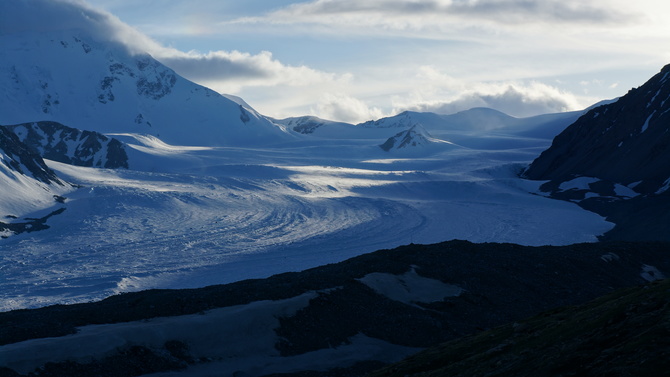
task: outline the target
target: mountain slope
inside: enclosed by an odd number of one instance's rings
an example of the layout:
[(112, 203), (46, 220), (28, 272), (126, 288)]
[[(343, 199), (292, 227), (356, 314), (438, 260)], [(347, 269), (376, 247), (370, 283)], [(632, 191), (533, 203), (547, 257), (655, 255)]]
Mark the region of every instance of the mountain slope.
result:
[(0, 157), (4, 165), (3, 168), (5, 175), (12, 174), (15, 178), (19, 175), (28, 176), (43, 183), (48, 184), (55, 183), (61, 185), (63, 184), (52, 170), (48, 168), (40, 156), (21, 142), (19, 138), (6, 127), (0, 126)]
[(600, 214), (618, 225), (601, 239), (636, 240), (670, 240), (670, 142), (670, 65), (668, 65), (638, 89), (633, 89), (615, 102), (593, 108), (555, 138), (550, 148), (543, 152), (525, 171), (524, 176), (531, 179), (550, 181), (541, 187), (553, 197), (578, 202), (582, 207)]
[[(16, 135), (4, 127), (0, 126), (0, 191), (2, 195), (0, 202), (0, 237), (5, 238), (15, 234), (43, 229), (46, 227), (45, 222), (51, 216), (62, 212), (62, 206), (57, 205), (65, 200), (61, 195), (70, 189), (69, 185), (64, 182), (46, 165), (41, 157), (20, 141)], [(44, 210), (53, 211), (45, 214)]]
[(42, 121), (8, 126), (4, 126), (17, 135), (21, 141), (33, 151), (44, 158), (77, 166), (109, 168), (128, 168), (128, 156), (125, 149), (125, 145), (118, 140), (96, 132), (79, 130), (54, 122)]
[(78, 129), (107, 133), (135, 133), (152, 135), (174, 145), (250, 145), (274, 143), (290, 139), (290, 134), (259, 114), (251, 108), (235, 102), (213, 91), (186, 80), (148, 55), (131, 53), (122, 44), (111, 42), (99, 42), (84, 30), (63, 30), (46, 33), (9, 33), (0, 35), (0, 97), (4, 98), (0, 124), (15, 124), (41, 120), (56, 121)]
[(403, 361), (370, 374), (369, 377), (384, 376), (499, 376), (578, 375), (599, 376), (657, 376), (666, 374), (670, 366), (670, 279), (646, 285), (618, 291), (578, 307), (566, 307), (548, 312), (524, 321), (516, 322), (469, 337), (457, 340), (426, 350)]
[(666, 65), (660, 72), (639, 88), (630, 91), (616, 102), (595, 108), (585, 114), (554, 139), (552, 146), (533, 162), (524, 174), (529, 178), (540, 180), (566, 181), (578, 176), (596, 177), (601, 179), (626, 185), (635, 184), (633, 189), (640, 193), (653, 193), (664, 187), (670, 176), (670, 66)]
[(351, 124), (327, 120), (312, 116), (303, 116), (301, 117), (293, 117), (282, 119), (272, 119), (277, 123), (285, 126), (296, 132), (303, 134), (312, 134), (318, 129), (325, 126), (330, 127), (343, 127), (351, 126)]

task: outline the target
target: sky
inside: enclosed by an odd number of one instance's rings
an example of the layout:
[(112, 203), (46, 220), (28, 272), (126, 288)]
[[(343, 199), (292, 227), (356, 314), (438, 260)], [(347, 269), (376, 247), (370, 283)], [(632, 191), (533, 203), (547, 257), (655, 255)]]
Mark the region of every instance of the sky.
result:
[(90, 21), (102, 24), (99, 29), (139, 51), (146, 51), (184, 77), (222, 93), (240, 96), (262, 114), (278, 118), (307, 115), (355, 123), (393, 115), (405, 110), (426, 111), (448, 114), (480, 106), (491, 107), (516, 117), (583, 109), (601, 100), (615, 98), (642, 84), (670, 61), (670, 2), (663, 0), (591, 0), (314, 0), (300, 1), (278, 0), (48, 0), (11, 0), (31, 6), (32, 19), (48, 18), (36, 27), (66, 27), (76, 10)]

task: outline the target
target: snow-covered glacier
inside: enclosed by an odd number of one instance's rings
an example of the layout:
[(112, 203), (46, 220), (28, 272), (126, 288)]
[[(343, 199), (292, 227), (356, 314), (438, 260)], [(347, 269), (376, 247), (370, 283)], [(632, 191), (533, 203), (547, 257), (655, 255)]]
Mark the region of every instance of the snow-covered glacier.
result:
[[(412, 243), (428, 243), (457, 239), (542, 245), (593, 241), (613, 225), (572, 203), (549, 199), (538, 192), (539, 183), (520, 179), (518, 173), (551, 144), (551, 138), (581, 115), (577, 112), (518, 119), (485, 108), (449, 115), (406, 112), (394, 117), (358, 125), (304, 118), (273, 120), (260, 114), (240, 99), (219, 94), (187, 80), (148, 55), (130, 51), (121, 44), (101, 41), (82, 29), (45, 32), (9, 32), (0, 35), (0, 96), (3, 100), (0, 125), (34, 124), (54, 121), (77, 130), (95, 131), (115, 140), (127, 155), (127, 169), (102, 169), (45, 160), (64, 183), (58, 187), (0, 168), (1, 216), (4, 223), (44, 218), (48, 229), (22, 233), (4, 232), (0, 244), (0, 310), (95, 300), (120, 292), (150, 288), (195, 287), (298, 270), (338, 261), (367, 252)], [(36, 138), (31, 138), (36, 150), (57, 149), (63, 132), (44, 132), (33, 127)], [(402, 148), (380, 148), (386, 141), (413, 127), (422, 133), (407, 133)]]

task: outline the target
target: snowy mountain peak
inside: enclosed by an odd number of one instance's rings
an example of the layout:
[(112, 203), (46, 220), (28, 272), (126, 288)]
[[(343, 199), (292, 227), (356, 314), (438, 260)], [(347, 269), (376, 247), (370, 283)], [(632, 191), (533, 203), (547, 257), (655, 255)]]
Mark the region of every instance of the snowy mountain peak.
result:
[(273, 119), (277, 123), (285, 126), (296, 132), (303, 134), (312, 134), (318, 129), (327, 126), (333, 127), (352, 126), (349, 123), (339, 122), (322, 119), (315, 116), (302, 116), (300, 117), (294, 117), (282, 119)]
[(130, 53), (121, 43), (108, 41), (100, 42), (82, 30), (62, 30), (48, 33), (14, 33), (0, 36), (0, 95), (6, 99), (0, 119), (1, 124), (17, 124), (39, 120), (56, 121), (78, 129), (83, 129), (104, 133), (134, 133), (151, 135), (172, 144), (183, 145), (249, 145), (275, 143), (291, 138), (289, 134), (248, 106), (244, 106), (211, 90), (186, 80), (147, 54)]
[(384, 143), (379, 146), (386, 151), (408, 149), (418, 147), (424, 147), (429, 145), (434, 142), (431, 141), (432, 137), (428, 133), (420, 124), (416, 124), (407, 130), (398, 133), (390, 138)]
[(433, 118), (437, 123), (441, 123), (444, 121), (440, 115), (432, 113), (422, 113), (409, 111), (405, 111), (393, 116), (369, 121), (359, 124), (358, 127), (373, 128), (409, 128), (417, 124), (417, 118), (421, 119), (427, 117)]

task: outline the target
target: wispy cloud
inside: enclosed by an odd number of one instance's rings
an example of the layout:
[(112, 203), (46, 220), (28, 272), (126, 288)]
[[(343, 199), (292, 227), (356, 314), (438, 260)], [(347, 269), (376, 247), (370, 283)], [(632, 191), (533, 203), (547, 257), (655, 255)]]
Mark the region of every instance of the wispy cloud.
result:
[[(578, 24), (589, 27), (627, 23), (641, 20), (641, 16), (631, 8), (621, 9), (613, 4), (613, 0), (585, 2), (574, 0), (427, 0), (423, 1), (409, 0), (372, 0), (363, 2), (355, 0), (315, 0), (309, 2), (293, 4), (259, 17), (246, 17), (224, 22), (223, 24), (302, 24), (355, 27), (349, 31), (377, 28), (384, 30), (399, 30), (436, 31), (461, 30), (465, 28), (480, 28), (492, 25), (511, 27), (542, 24), (547, 24), (554, 27), (558, 24)], [(435, 34), (426, 34), (426, 37), (433, 38)]]

